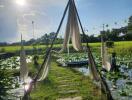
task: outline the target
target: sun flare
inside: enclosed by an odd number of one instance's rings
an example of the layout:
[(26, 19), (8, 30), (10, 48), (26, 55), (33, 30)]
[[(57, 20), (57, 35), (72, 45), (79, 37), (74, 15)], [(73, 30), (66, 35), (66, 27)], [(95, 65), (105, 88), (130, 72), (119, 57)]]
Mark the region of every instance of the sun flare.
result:
[(24, 6), (26, 3), (26, 1), (24, 0), (16, 0), (16, 3), (19, 5)]

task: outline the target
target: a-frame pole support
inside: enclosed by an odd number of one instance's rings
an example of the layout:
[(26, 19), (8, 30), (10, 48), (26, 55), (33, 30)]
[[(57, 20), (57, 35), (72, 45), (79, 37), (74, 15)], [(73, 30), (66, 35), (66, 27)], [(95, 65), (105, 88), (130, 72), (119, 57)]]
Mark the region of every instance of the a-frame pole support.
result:
[[(100, 79), (98, 80), (100, 80), (103, 91), (105, 91), (107, 95), (107, 100), (113, 100), (113, 98), (110, 91), (108, 86), (106, 82), (103, 78), (100, 72), (96, 69), (100, 77)], [(92, 58), (93, 60), (93, 56), (90, 49), (87, 38), (85, 37), (87, 37), (83, 29), (83, 27), (78, 13), (74, 0), (73, 1), (73, 2), (75, 9), (78, 19), (82, 32), (86, 43), (87, 43), (87, 48), (89, 53), (87, 54), (89, 54), (88, 57), (90, 55)], [(95, 60), (94, 63), (95, 65)]]
[(68, 9), (70, 1), (71, 0), (69, 0), (64, 11), (63, 16), (59, 25), (58, 29), (57, 29), (55, 37), (53, 39), (50, 47), (49, 50), (47, 50), (44, 60), (37, 74), (33, 80), (30, 84), (29, 90), (25, 93), (24, 98), (28, 93), (29, 95), (32, 89), (34, 83), (35, 84), (36, 83), (38, 78), (40, 74), (40, 72), (42, 69), (46, 61), (46, 60), (52, 49), (54, 44), (54, 40), (55, 41), (57, 37), (63, 22), (66, 15), (66, 13)]

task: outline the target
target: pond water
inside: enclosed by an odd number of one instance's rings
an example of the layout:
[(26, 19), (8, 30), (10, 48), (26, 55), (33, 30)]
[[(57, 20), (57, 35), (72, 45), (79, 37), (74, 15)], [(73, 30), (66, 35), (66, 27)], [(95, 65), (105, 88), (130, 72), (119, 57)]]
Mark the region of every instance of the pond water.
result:
[(18, 75), (15, 79), (19, 84), (19, 88), (16, 88), (9, 91), (7, 92), (11, 95), (7, 98), (13, 100), (21, 100), (21, 99), (23, 96), (26, 90), (27, 91), (29, 88), (29, 84), (30, 84), (32, 80), (29, 76), (25, 81), (26, 82), (21, 82), (19, 78), (19, 77)]
[[(117, 78), (116, 80), (112, 79), (110, 81), (107, 77), (106, 79), (107, 85), (108, 83), (109, 88), (111, 91), (112, 95), (115, 100), (132, 100), (132, 65), (131, 68), (129, 68), (130, 66), (125, 65), (121, 65), (120, 69), (119, 67), (120, 72), (118, 72), (122, 74), (122, 77), (117, 77)], [(85, 67), (81, 67), (83, 68), (74, 68), (77, 70), (83, 73), (83, 74), (88, 76), (90, 73), (89, 68)], [(111, 76), (112, 78), (114, 77), (112, 76)], [(107, 74), (106, 72), (105, 74)]]
[[(29, 76), (26, 81), (25, 79), (25, 83), (20, 81), (19, 76), (15, 76), (17, 77), (13, 77), (13, 81), (16, 83), (18, 83), (19, 87), (20, 88), (16, 88), (14, 83), (12, 86), (16, 89), (11, 89), (9, 92), (8, 90), (9, 96), (4, 98), (6, 99), (4, 100), (7, 100), (7, 98), (10, 100), (22, 100), (20, 98), (24, 95), (24, 91), (28, 89), (29, 85), (30, 81), (31, 83), (31, 79)], [(20, 69), (20, 58), (18, 55), (17, 57), (13, 57), (2, 60), (0, 60), (0, 64), (1, 68), (9, 70), (11, 69), (12, 70), (16, 69)], [(27, 56), (26, 59), (27, 64), (28, 63), (32, 62), (32, 56)]]
[(79, 68), (75, 68), (73, 69), (80, 71), (78, 72), (82, 72), (84, 75), (88, 76), (90, 72), (89, 67), (83, 67)]
[[(118, 67), (119, 66), (120, 66), (119, 71), (120, 72), (114, 73), (113, 72), (107, 73), (103, 72), (104, 74), (104, 78), (105, 78), (110, 90), (111, 90), (112, 95), (115, 100), (132, 100), (132, 56), (125, 55), (125, 56), (121, 57), (123, 56), (117, 56), (116, 58)], [(80, 54), (82, 53), (78, 54), (77, 53), (73, 54), (70, 54), (69, 56), (65, 54), (58, 60), (61, 60), (57, 62), (61, 63), (60, 62), (66, 63), (64, 62), (79, 61), (86, 60), (88, 58), (86, 54)], [(87, 76), (91, 74), (90, 73), (89, 67), (83, 67), (83, 65), (80, 69), (80, 67), (76, 67), (76, 69), (74, 65), (74, 69), (82, 73)], [(101, 67), (101, 57), (98, 55), (97, 54), (93, 54), (95, 59), (95, 61), (97, 65), (97, 66)], [(62, 63), (61, 65), (63, 65)]]
[(107, 79), (107, 83), (109, 83), (109, 86), (111, 90), (113, 97), (117, 100), (132, 100), (132, 68), (127, 68), (127, 66), (123, 65), (120, 67), (120, 73), (124, 76), (126, 77), (119, 77), (116, 81), (112, 82), (114, 81), (111, 82), (111, 81)]

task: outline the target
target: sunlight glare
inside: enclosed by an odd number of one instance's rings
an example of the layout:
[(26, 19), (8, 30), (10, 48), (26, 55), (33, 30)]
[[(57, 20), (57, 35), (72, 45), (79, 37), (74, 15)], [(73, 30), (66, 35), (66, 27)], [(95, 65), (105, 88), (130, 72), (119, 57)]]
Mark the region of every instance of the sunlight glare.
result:
[(25, 87), (25, 89), (27, 92), (30, 86), (30, 84), (26, 84)]
[(24, 0), (16, 0), (16, 3), (19, 5), (24, 6), (26, 3), (26, 1)]

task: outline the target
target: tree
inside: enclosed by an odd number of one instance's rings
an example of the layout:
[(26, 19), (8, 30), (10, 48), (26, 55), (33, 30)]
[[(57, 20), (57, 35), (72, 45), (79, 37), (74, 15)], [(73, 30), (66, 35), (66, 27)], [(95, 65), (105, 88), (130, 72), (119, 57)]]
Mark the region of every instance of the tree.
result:
[(0, 42), (0, 46), (5, 46), (9, 43), (4, 42)]
[(48, 47), (50, 40), (48, 34), (45, 34), (45, 43), (47, 47)]
[(128, 32), (126, 33), (131, 34), (132, 34), (132, 16), (130, 16), (128, 22), (128, 29), (127, 27)]

